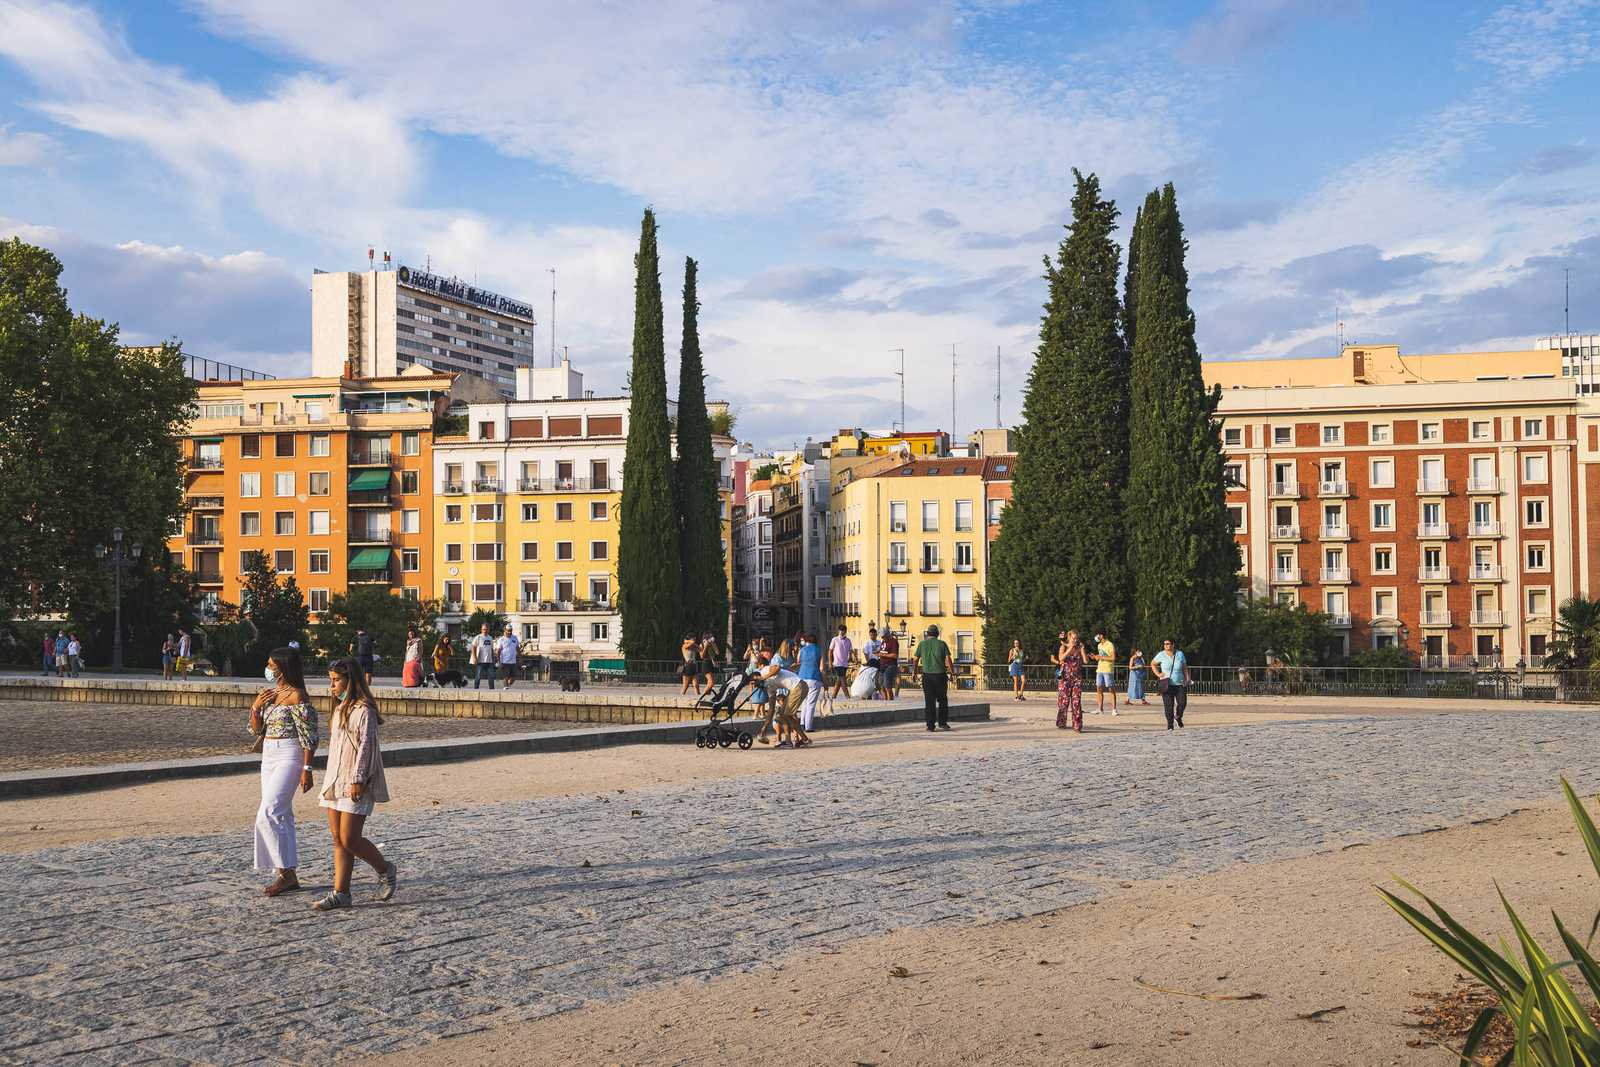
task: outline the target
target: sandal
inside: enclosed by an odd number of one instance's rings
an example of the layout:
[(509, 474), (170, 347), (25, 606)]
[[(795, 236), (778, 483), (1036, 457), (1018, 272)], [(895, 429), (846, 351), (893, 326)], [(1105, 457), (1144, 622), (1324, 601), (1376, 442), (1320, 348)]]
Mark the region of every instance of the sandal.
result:
[(264, 895), (270, 898), (285, 892), (298, 891), (301, 887), (295, 873), (288, 871), (280, 871), (274, 881), (263, 888)]

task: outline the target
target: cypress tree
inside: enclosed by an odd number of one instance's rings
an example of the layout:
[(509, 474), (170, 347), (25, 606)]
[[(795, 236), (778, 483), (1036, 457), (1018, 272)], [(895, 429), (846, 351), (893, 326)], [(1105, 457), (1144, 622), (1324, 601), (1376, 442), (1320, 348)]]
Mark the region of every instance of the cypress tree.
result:
[(1221, 389), (1205, 389), (1184, 260), (1187, 247), (1172, 184), (1147, 197), (1137, 224), (1140, 230), (1133, 304), (1136, 317), (1132, 361), (1131, 459), (1128, 486), (1128, 561), (1133, 573), (1133, 625), (1147, 650), (1169, 637), (1178, 642), (1193, 664), (1223, 663), (1237, 609), (1239, 554), (1227, 519), (1220, 426), (1215, 416)]
[(1053, 262), (1044, 260), (1048, 292), (1036, 355), (1026, 388), (1012, 498), (991, 554), (986, 605), (986, 656), (991, 663), (1004, 663), (1011, 641), (1018, 638), (1033, 663), (1055, 651), (1055, 635), (1061, 628), (1077, 628), (1088, 642), (1097, 629), (1117, 639), (1124, 629), (1130, 592), (1125, 556), (1122, 493), (1128, 470), (1129, 361), (1119, 328), (1120, 247), (1112, 239), (1118, 213), (1114, 203), (1102, 198), (1098, 178), (1076, 174), (1072, 221)]
[(683, 298), (683, 325), (677, 417), (677, 456), (674, 469), (673, 489), (680, 526), (680, 599), (682, 619), (689, 628), (725, 636), (728, 624), (728, 595), (721, 541), (721, 524), (717, 464), (712, 447), (710, 421), (705, 399), (704, 370), (698, 334), (697, 263), (691, 258), (686, 259)]
[(631, 392), (619, 527), (618, 604), (622, 619), (622, 649), (629, 658), (644, 660), (674, 660), (679, 640), (679, 523), (673, 507), (671, 433), (667, 411), (663, 317), (654, 213), (647, 208), (642, 219), (640, 244), (636, 260), (635, 317), (630, 378)]
[(1122, 314), (1122, 322), (1124, 345), (1131, 358), (1136, 339), (1138, 261), (1139, 246), (1142, 236), (1143, 206), (1137, 208), (1129, 242)]

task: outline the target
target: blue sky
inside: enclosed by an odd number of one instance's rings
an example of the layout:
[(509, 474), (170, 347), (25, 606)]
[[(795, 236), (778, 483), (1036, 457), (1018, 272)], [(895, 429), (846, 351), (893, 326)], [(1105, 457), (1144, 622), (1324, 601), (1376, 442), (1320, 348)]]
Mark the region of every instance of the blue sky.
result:
[(638, 217), (647, 203), (659, 214), (672, 367), (683, 256), (699, 260), (709, 389), (737, 406), (742, 437), (780, 447), (848, 425), (887, 426), (899, 412), (892, 348), (906, 348), (912, 427), (950, 428), (949, 345), (960, 363), (956, 431), (994, 422), (994, 352), (1002, 352), (1002, 419), (1016, 419), (1044, 293), (1039, 260), (1059, 242), (1075, 167), (1096, 173), (1126, 214), (1159, 182), (1174, 181), (1187, 226), (1198, 333), (1207, 357), (1334, 353), (1336, 308), (1351, 338), (1423, 351), (1518, 346), (1561, 328), (1561, 278), (1571, 268), (1574, 330), (1600, 326), (1600, 0), (1388, 4), (1358, 0), (1216, 0), (1108, 5), (1012, 0), (667, 0), (567, 6), (498, 0), (342, 5), (306, 0), (195, 0), (167, 5), (0, 0), (0, 229), (55, 248), (78, 309), (119, 322), (131, 342), (178, 336), (189, 351), (289, 375), (308, 368), (310, 271), (362, 267), (369, 244), (528, 300), (547, 317), (551, 266), (558, 270), (558, 339), (599, 390), (619, 388), (627, 364)]

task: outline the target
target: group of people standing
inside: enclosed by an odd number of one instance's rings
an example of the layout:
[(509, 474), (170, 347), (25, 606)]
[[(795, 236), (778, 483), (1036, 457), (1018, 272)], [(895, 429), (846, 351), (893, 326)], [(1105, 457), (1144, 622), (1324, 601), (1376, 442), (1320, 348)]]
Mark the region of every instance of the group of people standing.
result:
[[(1057, 651), (1049, 659), (1057, 668), (1057, 727), (1082, 732), (1083, 710), (1083, 668), (1095, 663), (1096, 714), (1105, 712), (1105, 697), (1110, 696), (1112, 716), (1118, 715), (1115, 671), (1117, 652), (1114, 644), (1104, 633), (1095, 633), (1093, 652), (1080, 640), (1077, 630), (1064, 630), (1059, 633)], [(1163, 641), (1163, 649), (1149, 663), (1161, 695), (1168, 729), (1182, 728), (1187, 702), (1188, 674), (1186, 657), (1171, 639)], [(1149, 704), (1144, 692), (1145, 656), (1136, 645), (1129, 656), (1127, 700), (1129, 704)], [(1016, 699), (1024, 699), (1023, 655), (1020, 643), (1014, 641), (1008, 663)]]
[(721, 652), (714, 635), (708, 631), (698, 637), (691, 633), (685, 635), (680, 648), (682, 663), (677, 672), (682, 682), (680, 693), (686, 696), (692, 684), (697, 697), (716, 683), (716, 675), (721, 666)]
[[(356, 858), (372, 867), (379, 879), (378, 900), (389, 900), (396, 890), (398, 870), (362, 832), (375, 804), (389, 801), (379, 744), (379, 726), (383, 721), (362, 664), (354, 658), (335, 661), (327, 668), (331, 691), (327, 761), (318, 805), (326, 810), (334, 861), (332, 890), (311, 905), (316, 910), (326, 911), (352, 907), (350, 884)], [(302, 888), (297, 876), (298, 852), (293, 803), (295, 792), (310, 792), (314, 785), (313, 759), (320, 742), (317, 714), (305, 685), (299, 650), (285, 646), (270, 653), (265, 673), (267, 685), (250, 709), (249, 727), (261, 756), (261, 801), (255, 824), (255, 868), (274, 871), (276, 876), (262, 891), (271, 898)]]
[(82, 646), (76, 634), (63, 631), (59, 631), (53, 638), (47, 631), (43, 636), (42, 651), (43, 676), (49, 676), (53, 670), (58, 677), (78, 677), (82, 668)]

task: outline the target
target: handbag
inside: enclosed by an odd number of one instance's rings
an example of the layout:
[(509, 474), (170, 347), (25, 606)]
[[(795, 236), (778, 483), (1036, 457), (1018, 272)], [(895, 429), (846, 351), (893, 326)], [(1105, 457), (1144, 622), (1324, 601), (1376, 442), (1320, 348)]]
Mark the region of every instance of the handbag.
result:
[(258, 714), (256, 718), (256, 725), (252, 728), (253, 740), (249, 750), (253, 753), (261, 753), (264, 748), (265, 733), (266, 729), (265, 716)]

